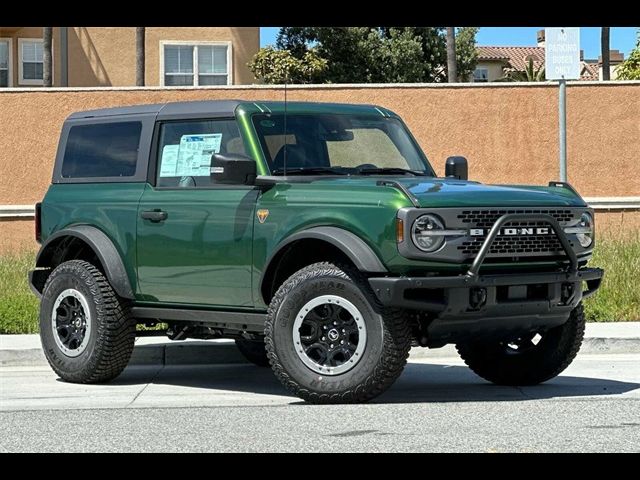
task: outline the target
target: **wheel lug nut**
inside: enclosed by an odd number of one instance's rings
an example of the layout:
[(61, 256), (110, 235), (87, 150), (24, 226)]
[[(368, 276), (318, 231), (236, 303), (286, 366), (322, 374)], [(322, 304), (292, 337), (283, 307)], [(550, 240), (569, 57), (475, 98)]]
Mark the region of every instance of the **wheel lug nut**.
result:
[(321, 339), (323, 341), (327, 340), (325, 339), (327, 338), (323, 336)]
[(334, 348), (334, 344), (332, 344), (331, 343), (330, 348)]
[(335, 321), (334, 320), (333, 325), (337, 325), (337, 321)]
[(340, 345), (344, 344), (344, 340), (341, 340), (340, 344), (342, 344)]

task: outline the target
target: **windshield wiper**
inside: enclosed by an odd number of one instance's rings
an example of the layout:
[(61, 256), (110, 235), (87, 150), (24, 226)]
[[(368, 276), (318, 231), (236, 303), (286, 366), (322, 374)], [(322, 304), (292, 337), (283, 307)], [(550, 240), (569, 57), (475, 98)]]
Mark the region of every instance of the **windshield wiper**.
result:
[(360, 174), (410, 174), (416, 176), (429, 176), (426, 173), (407, 169), (395, 167), (387, 167), (385, 168), (382, 167), (378, 168), (363, 168), (356, 170)]
[[(286, 175), (306, 175), (323, 174), (344, 175), (348, 174), (344, 170), (335, 168), (327, 167), (296, 167), (292, 168), (286, 168)], [(272, 175), (281, 175), (285, 174), (285, 169), (279, 168), (272, 171)]]

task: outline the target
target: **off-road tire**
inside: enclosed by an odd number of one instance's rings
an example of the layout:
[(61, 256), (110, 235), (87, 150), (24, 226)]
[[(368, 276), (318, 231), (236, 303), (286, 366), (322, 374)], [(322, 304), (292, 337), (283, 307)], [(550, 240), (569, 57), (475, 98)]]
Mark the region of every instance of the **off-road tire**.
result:
[(523, 386), (535, 385), (544, 382), (557, 376), (569, 366), (577, 354), (583, 341), (585, 326), (585, 321), (582, 304), (579, 304), (571, 313), (569, 320), (564, 324), (542, 333), (539, 343), (530, 349), (519, 353), (509, 352), (504, 342), (481, 342), (460, 344), (456, 346), (461, 357), (468, 366), (479, 376), (498, 385)]
[[(63, 263), (56, 267), (46, 281), (43, 291), (40, 312), (40, 335), (45, 356), (52, 368), (64, 381), (76, 383), (98, 383), (108, 381), (118, 376), (126, 367), (134, 347), (136, 323), (131, 316), (130, 303), (116, 294), (103, 274), (93, 265), (85, 261), (74, 260)], [(68, 357), (56, 344), (52, 327), (52, 310), (55, 300), (61, 292), (70, 288), (75, 289), (84, 295), (88, 302), (90, 314), (91, 330), (86, 349), (77, 357)]]
[(250, 362), (261, 367), (269, 367), (270, 365), (265, 347), (265, 341), (241, 339), (236, 339), (235, 341), (236, 345), (243, 356)]
[[(367, 281), (361, 273), (351, 267), (322, 262), (305, 267), (294, 274), (281, 285), (269, 305), (265, 329), (265, 341), (268, 357), (275, 375), (288, 390), (308, 402), (321, 404), (336, 403), (358, 403), (370, 400), (387, 390), (400, 375), (405, 365), (411, 345), (411, 336), (405, 310), (382, 308)], [(320, 375), (305, 365), (296, 353), (293, 338), (293, 326), (295, 318), (301, 308), (310, 300), (320, 295), (338, 295), (352, 302), (360, 311), (366, 326), (367, 336), (366, 346), (359, 360), (352, 369), (338, 375)]]

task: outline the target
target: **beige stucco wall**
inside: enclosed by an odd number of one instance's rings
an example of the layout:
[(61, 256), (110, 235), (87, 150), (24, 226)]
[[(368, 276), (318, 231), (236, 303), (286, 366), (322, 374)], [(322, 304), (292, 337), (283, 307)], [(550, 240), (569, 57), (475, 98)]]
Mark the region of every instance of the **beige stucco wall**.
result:
[[(453, 86), (366, 87), (362, 86), (289, 88), (288, 99), (356, 103), (373, 103), (392, 109), (402, 116), (429, 157), (439, 175), (443, 174), (444, 161), (450, 155), (465, 155), (469, 160), (470, 178), (489, 183), (542, 184), (558, 179), (557, 86), (542, 84), (472, 84)], [(150, 89), (58, 91), (0, 91), (0, 204), (31, 204), (41, 199), (49, 183), (60, 129), (66, 116), (77, 110), (144, 103), (186, 100), (235, 98), (283, 100), (283, 89), (273, 87), (198, 89)], [(640, 196), (640, 82), (585, 83), (572, 84), (567, 88), (569, 181), (585, 196)], [(0, 224), (0, 228), (8, 232), (7, 224)]]
[[(135, 27), (75, 27), (69, 29), (69, 86), (130, 86), (135, 84)], [(147, 27), (145, 42), (145, 83), (149, 86), (160, 85), (160, 41), (231, 42), (232, 48), (232, 84), (251, 84), (256, 81), (246, 65), (259, 48), (259, 27)]]
[(118, 86), (135, 85), (135, 27), (68, 27), (68, 85), (72, 87), (99, 86)]
[[(135, 86), (135, 27), (68, 27), (68, 87), (123, 86)], [(255, 84), (255, 78), (246, 65), (259, 49), (259, 27), (147, 27), (145, 45), (145, 83), (149, 86), (160, 86), (160, 41), (231, 42), (232, 50), (232, 84)], [(42, 38), (42, 27), (22, 27), (16, 30), (0, 30), (0, 37), (13, 39), (13, 86), (20, 86), (18, 82), (18, 38)], [(54, 53), (54, 86), (60, 85), (60, 35), (60, 29), (55, 27), (53, 31)]]

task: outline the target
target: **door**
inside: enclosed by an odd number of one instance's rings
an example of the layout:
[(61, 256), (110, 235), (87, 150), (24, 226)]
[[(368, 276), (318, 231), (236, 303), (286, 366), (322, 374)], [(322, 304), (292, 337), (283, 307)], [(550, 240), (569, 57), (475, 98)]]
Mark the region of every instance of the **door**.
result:
[(250, 186), (216, 185), (209, 175), (211, 153), (244, 153), (244, 146), (234, 119), (171, 121), (160, 125), (157, 137), (157, 163), (155, 185), (147, 184), (139, 204), (137, 236), (138, 279), (143, 300), (153, 302), (215, 306), (252, 306), (251, 278), (253, 221), (258, 190)]

